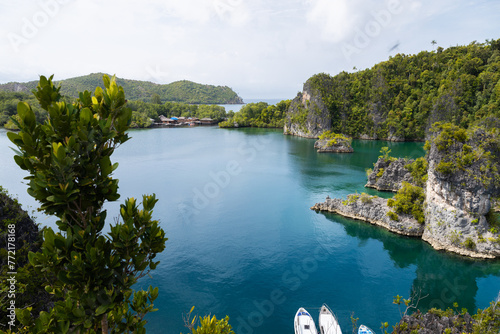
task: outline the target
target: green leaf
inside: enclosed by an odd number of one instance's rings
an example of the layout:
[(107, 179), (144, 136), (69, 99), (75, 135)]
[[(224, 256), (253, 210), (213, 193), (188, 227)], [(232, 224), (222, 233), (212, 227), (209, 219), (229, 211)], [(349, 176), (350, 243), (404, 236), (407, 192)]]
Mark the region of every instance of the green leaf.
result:
[(101, 172), (102, 176), (106, 176), (110, 174), (112, 171), (112, 167), (111, 162), (109, 156), (104, 156), (100, 161)]
[(110, 85), (110, 80), (109, 76), (105, 74), (104, 76), (103, 74), (103, 81), (105, 88), (109, 89)]
[(61, 270), (61, 271), (58, 272), (57, 277), (60, 281), (66, 284), (71, 284), (73, 283), (68, 277), (66, 272)]
[(93, 116), (91, 111), (89, 108), (85, 108), (81, 110), (80, 115), (80, 121), (85, 125), (87, 125), (91, 120)]
[(26, 166), (24, 158), (20, 156), (16, 155), (15, 154), (14, 159), (16, 163), (20, 168), (24, 170), (28, 170), (27, 166)]
[(29, 105), (25, 102), (19, 102), (17, 106), (17, 110), (19, 115), (21, 119), (24, 123), (30, 130), (34, 129), (34, 128), (36, 124), (36, 118), (34, 113)]
[(67, 333), (69, 329), (70, 323), (69, 321), (59, 321), (58, 324), (58, 328), (63, 334)]
[(16, 141), (21, 141), (22, 139), (20, 135), (14, 132), (9, 131), (8, 133), (7, 131), (7, 136), (11, 142), (17, 145)]
[(96, 313), (97, 316), (105, 313), (108, 309), (110, 305), (102, 305), (97, 308)]

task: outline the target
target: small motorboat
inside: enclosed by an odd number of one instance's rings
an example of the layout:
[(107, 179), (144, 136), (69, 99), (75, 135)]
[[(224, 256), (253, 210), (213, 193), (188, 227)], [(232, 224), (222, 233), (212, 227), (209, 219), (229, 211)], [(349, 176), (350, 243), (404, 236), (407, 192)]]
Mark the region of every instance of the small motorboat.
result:
[(303, 307), (299, 308), (295, 316), (294, 322), (295, 334), (318, 334), (315, 324), (311, 316)]
[(323, 304), (320, 310), (319, 316), (319, 320), (318, 325), (320, 330), (320, 334), (342, 334), (342, 332), (337, 319), (334, 314), (326, 304)]
[(364, 325), (361, 325), (358, 330), (358, 334), (374, 334), (376, 333), (369, 328)]

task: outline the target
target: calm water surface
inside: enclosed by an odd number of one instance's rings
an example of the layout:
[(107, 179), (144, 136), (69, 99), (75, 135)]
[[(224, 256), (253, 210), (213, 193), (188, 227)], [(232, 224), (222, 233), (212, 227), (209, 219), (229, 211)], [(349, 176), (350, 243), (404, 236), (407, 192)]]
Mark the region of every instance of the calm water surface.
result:
[[(151, 284), (160, 288), (160, 295), (155, 304), (159, 311), (149, 316), (148, 333), (186, 333), (181, 316), (195, 304), (198, 314), (215, 314), (219, 318), (227, 314), (236, 333), (293, 333), (293, 317), (299, 307), (306, 307), (316, 320), (319, 307), (326, 302), (336, 313), (344, 332), (351, 332), (351, 314), (373, 329), (378, 329), (382, 320), (393, 324), (399, 319), (399, 311), (392, 301), (397, 294), (407, 297), (413, 289), (428, 296), (419, 303), (422, 309), (451, 306), (455, 302), (471, 310), (486, 307), (497, 295), (500, 288), (500, 262), (468, 260), (457, 256), (438, 252), (419, 240), (397, 236), (377, 227), (331, 214), (316, 213), (308, 208), (327, 197), (343, 197), (352, 192), (379, 193), (363, 188), (366, 181), (365, 170), (375, 162), (382, 146), (389, 146), (394, 156), (418, 157), (423, 155), (422, 143), (392, 143), (372, 141), (353, 141), (354, 154), (317, 154), (313, 148), (314, 141), (282, 135), (281, 131), (258, 129), (219, 129), (215, 127), (143, 130), (130, 132), (133, 138), (116, 151), (113, 160), (121, 163), (115, 175), (119, 179), (122, 199), (155, 192), (159, 200), (155, 213), (169, 237), (166, 249), (159, 257), (160, 265), (152, 274), (153, 279), (143, 279), (139, 285), (145, 287)], [(19, 197), (21, 202), (36, 208), (36, 204), (25, 192), (25, 187), (21, 182), (24, 175), (14, 164), (5, 131), (0, 130), (0, 184)], [(119, 202), (107, 205), (108, 217), (117, 216)], [(54, 227), (54, 218), (39, 216), (37, 222)]]

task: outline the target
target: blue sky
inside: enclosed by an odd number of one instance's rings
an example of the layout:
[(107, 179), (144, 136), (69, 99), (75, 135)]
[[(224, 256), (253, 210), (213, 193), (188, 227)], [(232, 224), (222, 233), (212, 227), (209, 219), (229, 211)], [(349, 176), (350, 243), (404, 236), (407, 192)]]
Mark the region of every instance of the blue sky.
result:
[(282, 0), (275, 1), (249, 0), (41, 0), (0, 0), (0, 82), (36, 80), (39, 75), (55, 74), (55, 79), (63, 79), (95, 72), (106, 72), (124, 78), (164, 83), (185, 79), (201, 83), (231, 86), (242, 98), (293, 98), (308, 78), (315, 73), (324, 72), (332, 74), (369, 67), (398, 53), (412, 54), (424, 50), (434, 50), (431, 40), (436, 40), (438, 46), (447, 47), (500, 38), (500, 1), (484, 0), (475, 1), (449, 0)]

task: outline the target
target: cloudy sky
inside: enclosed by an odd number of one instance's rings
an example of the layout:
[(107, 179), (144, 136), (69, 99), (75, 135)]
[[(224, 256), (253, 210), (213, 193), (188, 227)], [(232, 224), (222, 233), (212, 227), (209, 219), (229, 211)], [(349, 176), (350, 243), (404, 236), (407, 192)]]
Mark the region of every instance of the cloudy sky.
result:
[(343, 70), (363, 69), (398, 53), (412, 54), (424, 50), (433, 50), (432, 40), (437, 41), (437, 46), (447, 47), (500, 38), (500, 0), (278, 0), (274, 1), (248, 0), (0, 0), (0, 82), (36, 80), (39, 75), (55, 74), (55, 79), (63, 79), (95, 72), (106, 72), (124, 78), (164, 83), (185, 79), (201, 83), (231, 86), (242, 98), (293, 98), (308, 78), (315, 73), (324, 72), (334, 75)]

